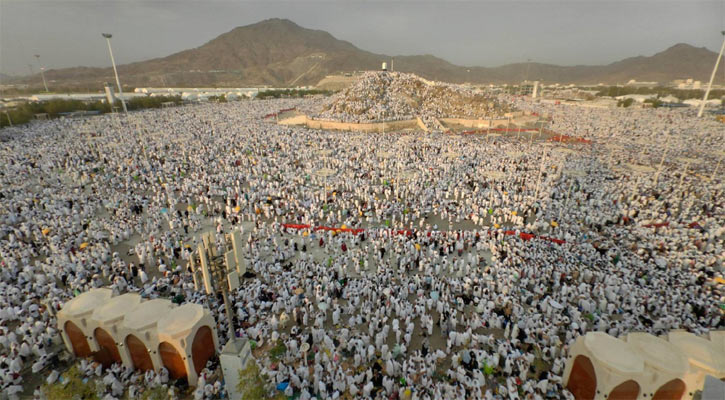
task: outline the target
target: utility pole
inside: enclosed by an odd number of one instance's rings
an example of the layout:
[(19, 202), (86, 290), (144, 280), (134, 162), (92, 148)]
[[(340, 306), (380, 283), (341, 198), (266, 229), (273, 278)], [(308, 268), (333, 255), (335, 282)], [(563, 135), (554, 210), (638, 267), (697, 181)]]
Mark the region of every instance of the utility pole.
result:
[(705, 93), (697, 115), (699, 117), (701, 117), (703, 113), (705, 105), (711, 89), (719, 64), (725, 50), (725, 31), (720, 32), (723, 36), (723, 42), (714, 67)]
[(35, 58), (36, 58), (40, 68), (41, 76), (43, 81), (44, 87), (46, 92), (50, 92), (49, 91), (46, 80), (44, 76), (44, 68), (40, 62), (40, 55), (38, 54), (34, 54)]
[(661, 160), (654, 178), (654, 186), (655, 190), (658, 182), (658, 179), (662, 170), (665, 159), (667, 154), (669, 150), (669, 144), (671, 136), (668, 136), (668, 137), (665, 144), (665, 151), (663, 152)]

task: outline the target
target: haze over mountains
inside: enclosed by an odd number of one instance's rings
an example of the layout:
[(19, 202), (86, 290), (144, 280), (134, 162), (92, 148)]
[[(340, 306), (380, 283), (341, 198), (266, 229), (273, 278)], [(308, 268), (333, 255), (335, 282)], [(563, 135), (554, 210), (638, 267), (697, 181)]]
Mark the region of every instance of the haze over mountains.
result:
[[(235, 87), (267, 85), (276, 87), (314, 85), (327, 75), (345, 72), (379, 69), (382, 61), (390, 62), (392, 56), (372, 53), (358, 48), (349, 42), (336, 39), (325, 31), (306, 29), (289, 20), (269, 19), (254, 24), (236, 28), (223, 34), (201, 46), (164, 57), (118, 66), (123, 86), (202, 87), (206, 86)], [(686, 44), (678, 44), (652, 56), (639, 56), (600, 66), (563, 66), (535, 63), (515, 63), (492, 68), (458, 66), (431, 55), (394, 56), (395, 70), (415, 73), (425, 78), (453, 82), (498, 83), (516, 83), (526, 79), (562, 83), (607, 84), (624, 83), (632, 79), (665, 83), (675, 79), (693, 78), (704, 81), (708, 80), (717, 54), (705, 48), (699, 48)], [(49, 70), (44, 73), (56, 88), (71, 88), (98, 91), (103, 83), (114, 81), (112, 68), (75, 67)], [(36, 75), (9, 80), (13, 82), (38, 85), (40, 77)], [(719, 73), (715, 83), (725, 83), (724, 75)]]

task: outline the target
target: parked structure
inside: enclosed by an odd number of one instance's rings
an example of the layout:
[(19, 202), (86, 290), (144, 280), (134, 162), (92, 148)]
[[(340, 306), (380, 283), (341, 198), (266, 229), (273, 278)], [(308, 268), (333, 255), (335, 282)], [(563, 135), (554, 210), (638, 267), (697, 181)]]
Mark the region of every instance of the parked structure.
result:
[(173, 379), (186, 378), (190, 386), (195, 386), (200, 372), (219, 347), (214, 320), (209, 310), (195, 304), (185, 304), (178, 307), (167, 299), (143, 300), (138, 294), (129, 293), (113, 297), (111, 289), (101, 288), (88, 291), (67, 302), (58, 313), (58, 326), (67, 349), (77, 357), (90, 357), (106, 366), (118, 362), (128, 367), (143, 370), (166, 368)]

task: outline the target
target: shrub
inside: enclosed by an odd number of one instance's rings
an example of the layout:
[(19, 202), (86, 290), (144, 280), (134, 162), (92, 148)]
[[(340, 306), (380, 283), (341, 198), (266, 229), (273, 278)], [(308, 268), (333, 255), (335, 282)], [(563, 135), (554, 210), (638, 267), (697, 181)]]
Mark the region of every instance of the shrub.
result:
[(94, 386), (91, 381), (83, 382), (84, 378), (77, 366), (74, 366), (61, 375), (63, 382), (67, 382), (67, 384), (61, 383), (60, 380), (50, 385), (44, 385), (40, 388), (48, 399), (70, 399), (95, 400), (99, 399)]
[(169, 399), (168, 393), (168, 389), (161, 386), (157, 386), (150, 388), (148, 388), (141, 394), (140, 399), (143, 400), (165, 400)]
[(248, 363), (247, 367), (239, 371), (239, 381), (237, 387), (238, 392), (241, 394), (241, 398), (247, 400), (260, 400), (266, 398), (266, 392), (264, 386), (264, 382), (260, 375), (260, 371), (255, 362), (252, 360)]

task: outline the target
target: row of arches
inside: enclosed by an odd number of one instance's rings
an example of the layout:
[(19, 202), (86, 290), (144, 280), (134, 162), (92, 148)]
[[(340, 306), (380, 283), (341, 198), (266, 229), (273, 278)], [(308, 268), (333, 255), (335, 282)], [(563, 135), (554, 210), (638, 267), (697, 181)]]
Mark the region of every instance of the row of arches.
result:
[[(123, 363), (122, 357), (115, 340), (105, 329), (98, 327), (93, 333), (93, 337), (98, 345), (99, 351), (93, 352), (83, 331), (72, 321), (66, 321), (64, 329), (70, 341), (74, 354), (78, 357), (92, 357), (106, 368), (114, 363)], [(191, 349), (191, 355), (196, 375), (205, 367), (208, 360), (214, 356), (215, 350), (212, 330), (207, 326), (202, 326), (197, 331), (193, 339)], [(158, 346), (158, 353), (163, 365), (169, 372), (169, 376), (173, 379), (187, 378), (187, 369), (185, 363), (185, 357), (180, 354), (176, 347), (169, 342), (163, 341)], [(145, 371), (154, 369), (153, 361), (144, 342), (134, 335), (129, 333), (124, 340), (124, 344), (128, 350), (128, 354), (133, 368)]]
[[(573, 367), (571, 371), (567, 388), (578, 400), (593, 400), (597, 394), (597, 379), (593, 364), (589, 358), (583, 355), (578, 355), (575, 359)], [(661, 386), (654, 394), (652, 400), (672, 400), (681, 399), (684, 395), (686, 391), (686, 385), (681, 379), (673, 379)], [(639, 395), (641, 389), (639, 384), (635, 381), (630, 379), (618, 385), (608, 394), (607, 398), (613, 400), (635, 400)]]

